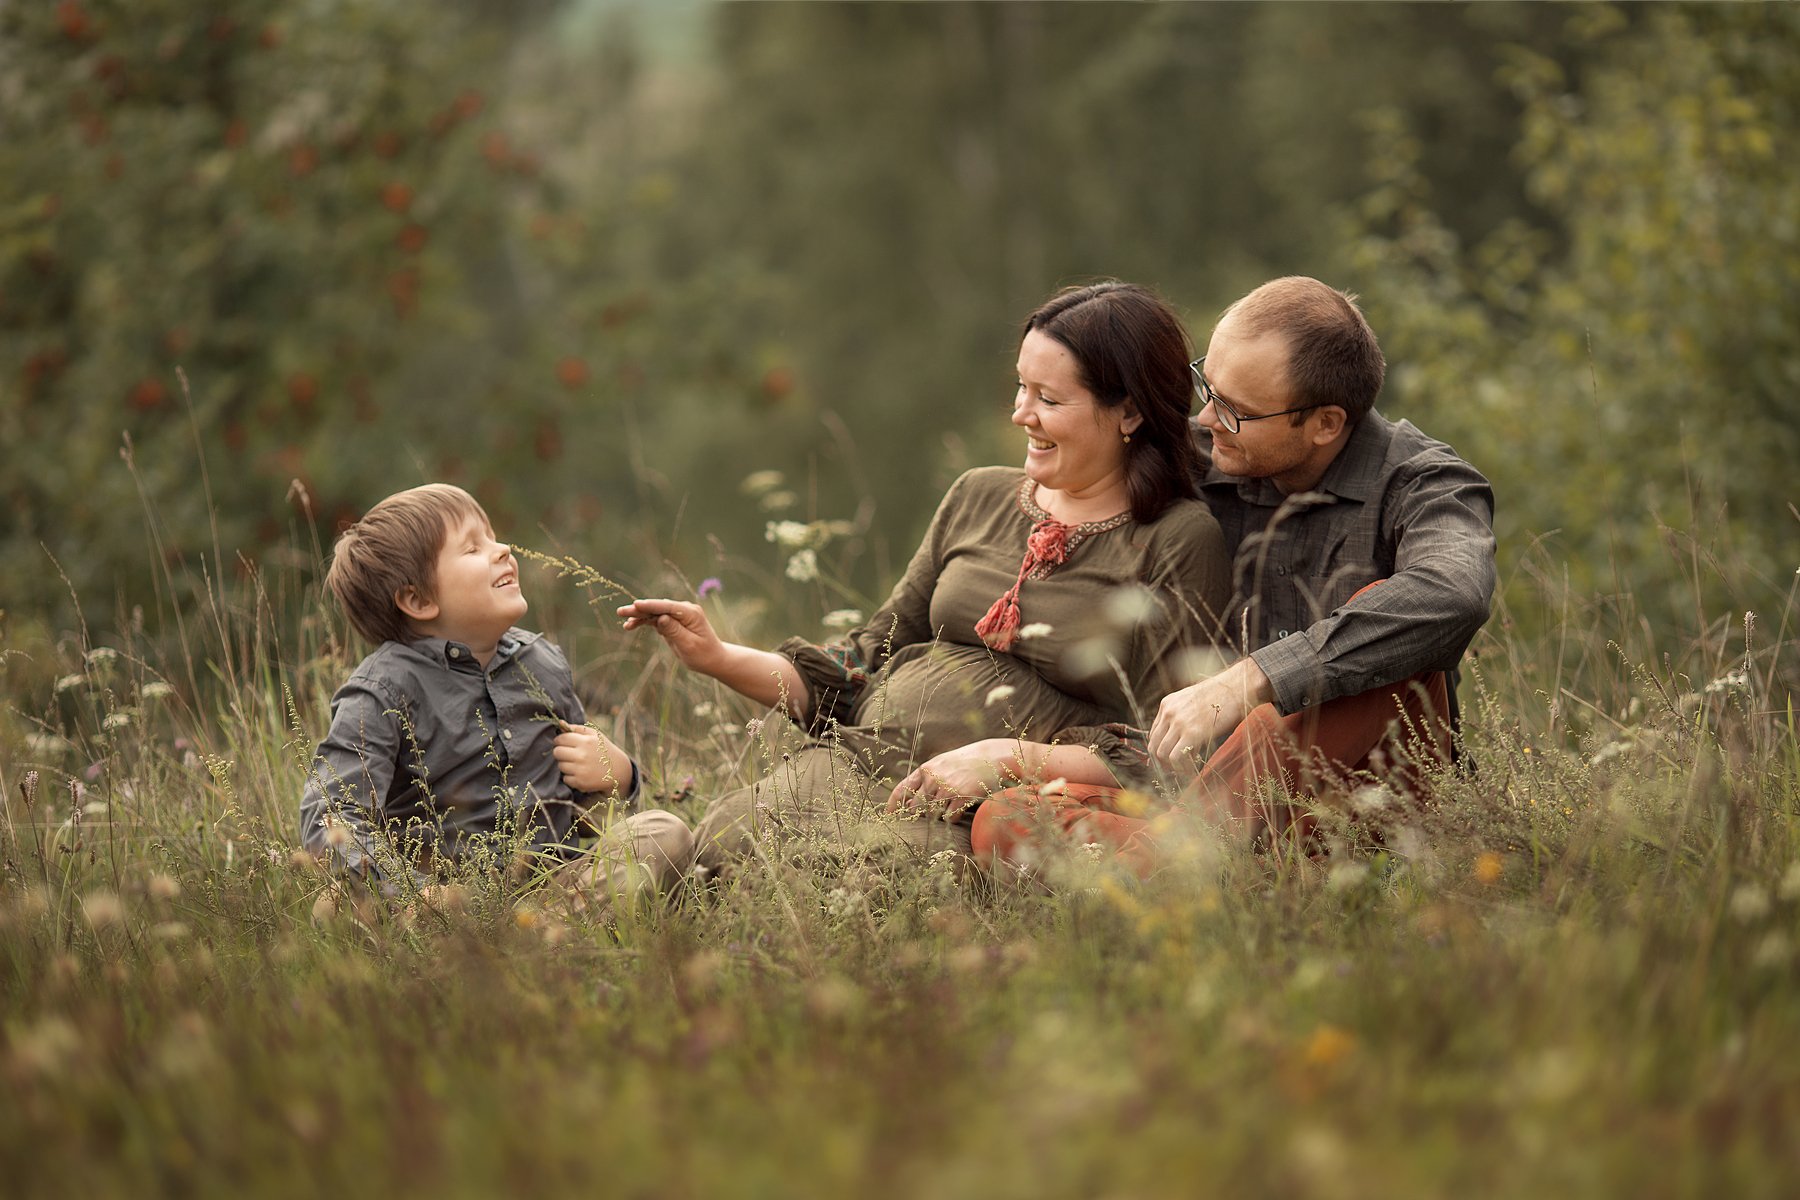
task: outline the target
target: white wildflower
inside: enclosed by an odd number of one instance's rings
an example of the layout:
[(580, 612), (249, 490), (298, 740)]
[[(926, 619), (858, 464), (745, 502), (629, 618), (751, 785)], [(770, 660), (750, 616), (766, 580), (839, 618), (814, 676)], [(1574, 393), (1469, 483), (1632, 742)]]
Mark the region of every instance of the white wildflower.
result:
[(822, 618), (822, 624), (828, 629), (843, 631), (856, 627), (864, 621), (864, 615), (860, 610), (851, 608), (830, 611)]
[(1068, 785), (1066, 777), (1057, 777), (1043, 783), (1039, 789), (1040, 796), (1046, 797), (1066, 794)]
[(106, 715), (102, 722), (102, 728), (107, 731), (118, 731), (129, 727), (132, 722), (132, 714), (127, 710), (119, 710)]
[(810, 526), (801, 522), (789, 520), (767, 522), (765, 526), (765, 540), (772, 542), (783, 548), (792, 549), (805, 546), (811, 539), (812, 531)]
[(832, 889), (826, 896), (826, 910), (834, 917), (847, 917), (856, 913), (863, 899), (862, 893), (853, 889), (840, 886)]
[(705, 701), (697, 704), (693, 706), (693, 715), (697, 718), (703, 719), (711, 717), (716, 710), (716, 706), (711, 701)]
[(1767, 891), (1753, 883), (1746, 883), (1737, 888), (1731, 896), (1729, 904), (1732, 914), (1739, 920), (1745, 923), (1752, 923), (1768, 915), (1771, 908), (1771, 901)]
[(1005, 701), (1015, 694), (1016, 689), (1013, 685), (1001, 684), (990, 689), (986, 696), (985, 705), (990, 706)]
[(745, 476), (740, 485), (741, 491), (748, 495), (759, 496), (779, 488), (786, 481), (782, 471), (771, 469), (762, 469)]
[(1081, 844), (1080, 849), (1090, 863), (1099, 864), (1105, 855), (1107, 848), (1103, 843), (1096, 841), (1090, 841)]
[(163, 699), (173, 695), (174, 691), (173, 687), (166, 682), (158, 681), (151, 681), (143, 685), (140, 689), (140, 698), (147, 701)]
[(61, 694), (83, 685), (86, 680), (83, 674), (70, 674), (58, 678), (54, 686), (55, 693)]
[(28, 752), (34, 756), (58, 756), (69, 752), (73, 745), (68, 740), (57, 735), (45, 733), (34, 733), (27, 736), (26, 745)]
[(759, 507), (766, 512), (773, 512), (785, 510), (793, 507), (798, 501), (798, 497), (794, 492), (785, 489), (770, 492), (760, 498)]
[(1018, 631), (1017, 636), (1019, 640), (1029, 640), (1049, 636), (1053, 631), (1053, 626), (1045, 622), (1033, 622), (1023, 625)]
[(1714, 695), (1730, 691), (1744, 690), (1748, 683), (1748, 674), (1741, 667), (1707, 683), (1703, 689), (1705, 694)]
[(819, 574), (816, 552), (808, 547), (797, 551), (788, 561), (785, 571), (787, 577), (798, 582), (809, 582), (817, 579)]
[(1135, 626), (1155, 615), (1157, 605), (1154, 597), (1145, 587), (1133, 586), (1115, 590), (1108, 595), (1105, 606), (1106, 615), (1113, 624), (1124, 627)]
[(1367, 880), (1370, 874), (1369, 867), (1363, 863), (1341, 863), (1332, 867), (1328, 873), (1326, 883), (1328, 889), (1334, 891), (1342, 891), (1354, 889)]
[(91, 665), (100, 665), (109, 663), (117, 659), (118, 651), (111, 647), (100, 646), (94, 648), (87, 652), (84, 660)]

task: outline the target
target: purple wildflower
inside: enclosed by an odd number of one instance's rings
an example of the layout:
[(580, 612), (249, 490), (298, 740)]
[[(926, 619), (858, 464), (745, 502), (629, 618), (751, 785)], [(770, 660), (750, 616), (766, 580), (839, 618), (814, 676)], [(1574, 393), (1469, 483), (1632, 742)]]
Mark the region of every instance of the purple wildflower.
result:
[(700, 582), (697, 589), (697, 596), (702, 599), (711, 594), (722, 590), (722, 582), (716, 577), (707, 577)]

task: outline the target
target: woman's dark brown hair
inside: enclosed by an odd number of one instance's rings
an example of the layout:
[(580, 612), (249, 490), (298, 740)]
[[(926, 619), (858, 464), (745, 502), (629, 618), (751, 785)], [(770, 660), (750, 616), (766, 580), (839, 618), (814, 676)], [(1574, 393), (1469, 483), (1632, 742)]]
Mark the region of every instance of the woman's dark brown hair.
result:
[(1060, 291), (1027, 318), (1021, 334), (1036, 330), (1064, 345), (1076, 359), (1082, 382), (1104, 408), (1116, 408), (1131, 399), (1142, 421), (1127, 446), (1126, 471), (1132, 518), (1141, 524), (1153, 521), (1178, 499), (1196, 497), (1198, 462), (1190, 431), (1193, 391), (1188, 365), (1193, 356), (1186, 330), (1169, 306), (1145, 287), (1116, 281), (1106, 281)]

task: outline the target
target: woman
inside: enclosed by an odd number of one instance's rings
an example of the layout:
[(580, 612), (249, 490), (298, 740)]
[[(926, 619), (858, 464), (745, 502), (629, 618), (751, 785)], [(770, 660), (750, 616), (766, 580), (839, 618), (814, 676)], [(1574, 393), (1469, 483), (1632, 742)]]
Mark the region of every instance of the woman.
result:
[(627, 629), (655, 628), (683, 663), (766, 705), (785, 707), (798, 723), (767, 722), (769, 771), (760, 782), (717, 799), (696, 831), (699, 863), (715, 870), (752, 851), (754, 832), (766, 828), (819, 840), (829, 848), (900, 847), (922, 854), (971, 848), (964, 807), (993, 787), (1058, 777), (1110, 784), (1141, 776), (1147, 765), (1142, 735), (1162, 694), (1181, 684), (1178, 651), (1212, 642), (1228, 591), (1229, 563), (1218, 524), (1195, 495), (1188, 338), (1172, 311), (1143, 287), (1109, 281), (1062, 291), (1027, 318), (1020, 348), (1012, 420), (1027, 436), (1024, 468), (977, 467), (953, 483), (902, 579), (869, 622), (828, 646), (791, 638), (774, 653), (723, 642), (696, 603), (644, 598), (620, 608)]

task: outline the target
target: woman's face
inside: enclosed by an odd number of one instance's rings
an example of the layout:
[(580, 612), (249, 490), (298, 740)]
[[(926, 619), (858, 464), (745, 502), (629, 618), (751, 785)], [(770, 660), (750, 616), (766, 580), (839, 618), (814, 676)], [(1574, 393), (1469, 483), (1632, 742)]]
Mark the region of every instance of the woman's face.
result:
[(1103, 407), (1081, 383), (1076, 358), (1063, 344), (1035, 329), (1027, 332), (1021, 344), (1017, 364), (1018, 386), (1011, 420), (1028, 434), (1025, 472), (1041, 486), (1084, 498), (1111, 487), (1123, 487), (1126, 452), (1124, 437), (1141, 423), (1130, 402), (1110, 408)]

